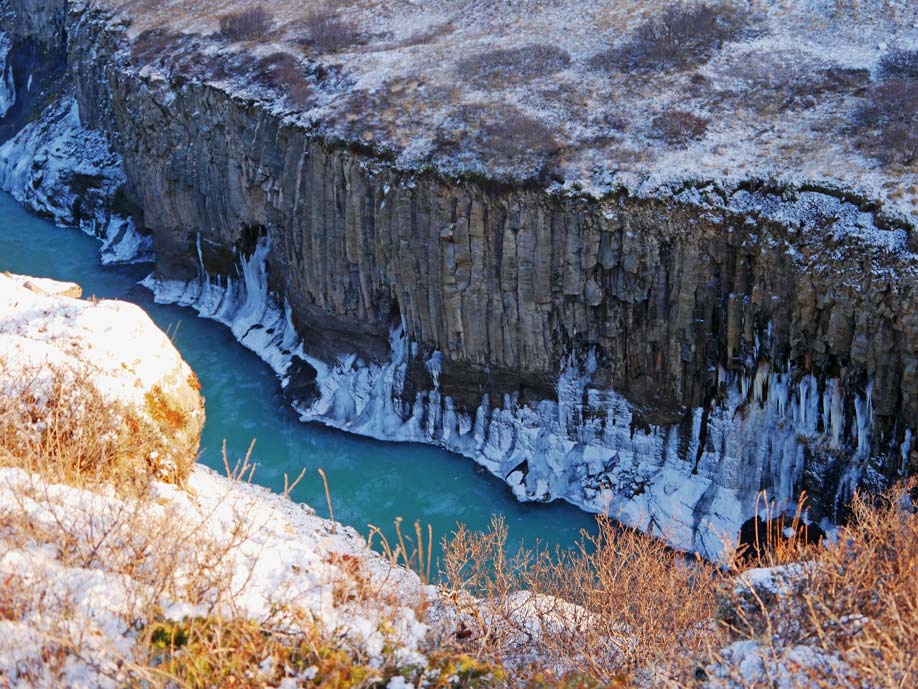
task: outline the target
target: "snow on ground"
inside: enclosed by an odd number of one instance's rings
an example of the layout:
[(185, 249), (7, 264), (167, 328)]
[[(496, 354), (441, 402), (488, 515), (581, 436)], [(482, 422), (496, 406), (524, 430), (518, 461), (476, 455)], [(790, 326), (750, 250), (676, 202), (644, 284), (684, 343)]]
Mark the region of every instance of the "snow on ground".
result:
[[(36, 375), (51, 376), (52, 369), (88, 372), (93, 384), (108, 401), (143, 405), (147, 394), (157, 385), (171, 393), (195, 375), (178, 353), (167, 336), (154, 325), (147, 314), (139, 306), (117, 301), (86, 301), (58, 294), (74, 294), (79, 287), (71, 284), (0, 273), (0, 360), (12, 369), (36, 371)], [(0, 380), (10, 385), (15, 379), (7, 372)], [(4, 394), (12, 394), (11, 388), (3, 388)]]
[[(446, 172), (520, 176), (536, 173), (544, 161), (566, 189), (601, 195), (620, 188), (648, 196), (686, 180), (715, 180), (729, 188), (748, 178), (794, 185), (810, 182), (883, 201), (887, 211), (913, 222), (918, 218), (918, 175), (914, 167), (886, 167), (860, 149), (848, 129), (882, 57), (890, 50), (918, 48), (918, 4), (891, 0), (840, 3), (829, 0), (732, 2), (751, 11), (745, 30), (710, 56), (676, 70), (628, 70), (595, 67), (594, 57), (626, 45), (642, 22), (666, 5), (663, 0), (576, 0), (459, 1), (447, 3), (412, 0), (285, 3), (274, 0), (131, 1), (97, 0), (97, 4), (114, 6), (134, 37), (146, 35), (147, 54), (136, 62), (146, 77), (164, 77), (174, 70), (266, 104), (275, 111), (333, 138), (353, 139), (393, 153), (399, 165), (411, 168), (433, 165)], [(664, 142), (653, 129), (653, 119), (668, 110), (683, 110), (708, 120), (707, 133), (683, 145)], [(225, 41), (218, 36), (220, 16), (260, 5), (270, 13), (270, 28), (255, 40)], [(279, 52), (297, 57), (299, 69), (276, 67)], [(149, 39), (151, 29), (177, 33), (170, 40)], [(559, 49), (564, 53), (532, 54), (533, 45)], [(277, 69), (273, 86), (263, 75)]]
[[(77, 639), (81, 654), (60, 659), (67, 686), (119, 686), (119, 659), (131, 660), (137, 632), (131, 623), (138, 604), (153, 595), (167, 620), (217, 614), (269, 622), (283, 606), (295, 607), (316, 620), (328, 634), (335, 633), (372, 657), (379, 657), (387, 643), (400, 643), (397, 653), (403, 663), (423, 662), (417, 650), (428, 629), (417, 619), (411, 603), (424, 593), (418, 579), (405, 570), (393, 568), (371, 551), (354, 530), (317, 517), (311, 509), (249, 484), (231, 481), (203, 467), (196, 467), (186, 489), (159, 483), (152, 498), (140, 506), (104, 490), (99, 493), (58, 485), (46, 485), (38, 478), (13, 468), (0, 470), (0, 580), (14, 581), (21, 592), (18, 612), (0, 622), (0, 676), (22, 686), (60, 686), (44, 650), (62, 638)], [(156, 558), (174, 558), (179, 578), (195, 582), (208, 545), (230, 543), (232, 547), (218, 564), (227, 574), (224, 594), (195, 604), (168, 592), (158, 592), (141, 568), (163, 566)], [(365, 557), (374, 585), (405, 601), (391, 606), (341, 603), (336, 593), (350, 575), (339, 563)], [(163, 549), (140, 564), (138, 577), (127, 574), (130, 548), (143, 544), (145, 528), (182, 536), (179, 540), (149, 538)], [(65, 545), (18, 537), (11, 522), (27, 519), (32, 531), (63, 529), (75, 542)], [(73, 562), (72, 551), (85, 552), (99, 550), (83, 567)], [(47, 675), (33, 685), (27, 682), (28, 669)], [(239, 519), (248, 520), (243, 536), (237, 536)], [(30, 600), (29, 590), (42, 600)]]
[(853, 674), (850, 668), (837, 656), (826, 652), (816, 645), (798, 645), (787, 648), (777, 648), (757, 640), (742, 640), (734, 643), (719, 652), (721, 660), (707, 668), (708, 679), (703, 686), (707, 689), (744, 689), (751, 686), (768, 686), (777, 689), (796, 689), (806, 686), (819, 686), (827, 678), (849, 677)]
[(76, 297), (82, 292), (78, 285), (0, 273), (0, 396), (11, 402), (0, 410), (15, 415), (0, 421), (16, 425), (22, 442), (37, 442), (48, 427), (59, 428), (39, 416), (46, 405), (66, 406), (55, 424), (74, 423), (104, 413), (111, 427), (100, 442), (108, 442), (125, 433), (136, 440), (129, 449), (133, 461), (155, 469), (161, 478), (172, 476), (179, 481), (196, 455), (205, 415), (197, 379), (168, 338), (139, 306), (117, 301), (81, 300)]

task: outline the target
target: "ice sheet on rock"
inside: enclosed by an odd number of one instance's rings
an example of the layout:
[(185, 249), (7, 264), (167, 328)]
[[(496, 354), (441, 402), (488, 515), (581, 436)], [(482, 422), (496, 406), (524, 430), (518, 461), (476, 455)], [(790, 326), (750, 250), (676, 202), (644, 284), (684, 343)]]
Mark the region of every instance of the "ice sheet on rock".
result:
[[(350, 352), (329, 362), (305, 353), (291, 321), (290, 308), (268, 289), (267, 264), (270, 242), (262, 238), (250, 256), (240, 256), (237, 276), (213, 278), (205, 273), (199, 245), (199, 280), (188, 283), (163, 281), (151, 276), (143, 283), (154, 291), (157, 300), (193, 306), (201, 315), (227, 324), (240, 342), (260, 355), (282, 379), (294, 355), (315, 367), (318, 396), (310, 405), (296, 405), (301, 418), (380, 440), (431, 443), (471, 458), (508, 484), (519, 500), (544, 501), (561, 498), (589, 511), (607, 513), (629, 525), (660, 535), (673, 545), (715, 558), (731, 545), (742, 524), (754, 515), (757, 492), (768, 486), (769, 502), (759, 509), (781, 511), (795, 506), (806, 460), (807, 445), (836, 449), (843, 444), (863, 448), (874, 423), (869, 390), (854, 399), (858, 422), (846, 423), (844, 395), (836, 381), (830, 381), (821, 394), (814, 376), (779, 372), (762, 362), (752, 374), (719, 372), (727, 396), (708, 410), (691, 410), (692, 425), (685, 438), (680, 427), (636, 426), (630, 403), (616, 391), (593, 388), (592, 379), (597, 367), (594, 352), (568, 358), (556, 384), (557, 399), (522, 405), (515, 394), (496, 400), (485, 395), (476, 409), (464, 413), (437, 386), (443, 361), (442, 353), (419, 354), (399, 322), (390, 331), (390, 358), (384, 361), (367, 361)], [(413, 400), (404, 400), (404, 385), (410, 358), (422, 356), (435, 388), (418, 392)], [(847, 491), (858, 481), (856, 472), (843, 485)]]
[(3, 118), (16, 102), (16, 92), (13, 77), (12, 66), (9, 60), (12, 48), (12, 42), (8, 34), (0, 31), (0, 118)]
[[(34, 212), (50, 217), (58, 225), (79, 227), (83, 232), (102, 240), (101, 257), (104, 264), (148, 261), (152, 259), (152, 243), (150, 238), (139, 233), (132, 218), (122, 217), (112, 211), (110, 203), (125, 180), (120, 157), (111, 151), (103, 133), (81, 127), (76, 101), (70, 97), (65, 97), (45, 111), (39, 119), (26, 125), (17, 135), (0, 146), (0, 189), (8, 192), (19, 202)], [(78, 177), (80, 184), (73, 184)]]
[(198, 235), (199, 277), (197, 281), (187, 283), (160, 279), (153, 273), (141, 283), (152, 291), (157, 303), (173, 303), (194, 308), (200, 316), (221, 322), (230, 328), (238, 341), (261, 357), (280, 377), (285, 373), (294, 355), (302, 355), (299, 338), (292, 323), (289, 307), (283, 304), (269, 291), (266, 264), (266, 259), (270, 249), (270, 242), (264, 238), (259, 241), (251, 255), (239, 257), (239, 270), (236, 276), (210, 276), (205, 270)]

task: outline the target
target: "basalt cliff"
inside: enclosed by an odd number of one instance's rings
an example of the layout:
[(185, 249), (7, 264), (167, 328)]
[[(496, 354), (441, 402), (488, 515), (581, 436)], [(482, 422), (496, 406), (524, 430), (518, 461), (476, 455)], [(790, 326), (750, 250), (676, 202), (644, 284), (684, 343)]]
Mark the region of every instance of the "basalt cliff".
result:
[(141, 33), (105, 3), (52, 0), (6, 0), (0, 49), (1, 102), (13, 103), (1, 124), (0, 181), (19, 198), (60, 221), (99, 233), (114, 260), (153, 251), (156, 269), (147, 282), (161, 299), (182, 302), (225, 323), (274, 367), (301, 417), (374, 437), (435, 443), (470, 457), (506, 481), (521, 500), (566, 499), (712, 556), (754, 515), (760, 490), (783, 508), (807, 491), (810, 519), (838, 520), (853, 489), (881, 487), (918, 469), (918, 233), (909, 216), (844, 185), (757, 177), (682, 176), (647, 189), (616, 183), (598, 192), (559, 178), (512, 178), (404, 163), (373, 142), (334, 135), (277, 103), (203, 74), (210, 56), (164, 67), (150, 56), (150, 41), (172, 41), (167, 34)]

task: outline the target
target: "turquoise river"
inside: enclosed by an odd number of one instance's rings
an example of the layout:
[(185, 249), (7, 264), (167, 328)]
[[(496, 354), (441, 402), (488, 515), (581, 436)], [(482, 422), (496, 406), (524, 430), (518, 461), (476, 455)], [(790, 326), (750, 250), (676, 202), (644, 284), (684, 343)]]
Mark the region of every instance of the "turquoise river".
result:
[(282, 400), (279, 383), (266, 364), (235, 341), (227, 328), (215, 322), (201, 319), (189, 308), (155, 304), (150, 293), (136, 283), (151, 271), (150, 265), (101, 266), (97, 241), (75, 230), (63, 228), (29, 214), (8, 195), (0, 192), (0, 270), (80, 283), (85, 295), (125, 300), (140, 305), (160, 327), (174, 333), (174, 342), (201, 380), (207, 415), (200, 462), (217, 469), (223, 470), (221, 447), (225, 439), (231, 460), (243, 456), (252, 440), (256, 440), (253, 456), (258, 465), (253, 481), (277, 490), (283, 487), (285, 474), (295, 477), (304, 467), (307, 473), (291, 497), (311, 505), (324, 517), (328, 512), (324, 490), (317, 468), (323, 468), (328, 478), (335, 518), (366, 534), (371, 523), (391, 535), (394, 518), (402, 517), (411, 531), (414, 520), (433, 527), (436, 541), (453, 531), (459, 521), (474, 529), (485, 529), (493, 514), (505, 515), (510, 543), (570, 548), (578, 541), (581, 529), (594, 530), (594, 518), (565, 503), (521, 504), (515, 500), (507, 486), (469, 460), (437, 448), (417, 444), (389, 443), (361, 438), (313, 424), (302, 424)]

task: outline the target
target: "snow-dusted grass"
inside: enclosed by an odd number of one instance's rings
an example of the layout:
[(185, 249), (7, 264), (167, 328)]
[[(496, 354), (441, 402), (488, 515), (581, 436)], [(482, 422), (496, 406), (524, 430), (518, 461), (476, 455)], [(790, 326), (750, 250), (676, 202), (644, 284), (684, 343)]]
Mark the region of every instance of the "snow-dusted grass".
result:
[(190, 476), (187, 490), (155, 482), (144, 495), (120, 498), (105, 483), (88, 490), (51, 483), (18, 469), (0, 469), (0, 580), (5, 582), (0, 608), (0, 675), (21, 686), (119, 686), (144, 680), (155, 686), (223, 686), (232, 673), (235, 686), (294, 686), (321, 673), (381, 680), (403, 665), (427, 665), (420, 648), (428, 627), (417, 618), (427, 595), (417, 578), (374, 555), (355, 532), (314, 516), (311, 510), (240, 481), (246, 467), (227, 479), (199, 467)]
[(143, 485), (153, 478), (182, 483), (194, 462), (203, 423), (203, 406), (196, 377), (169, 340), (139, 307), (121, 302), (76, 299), (79, 286), (0, 273), (0, 394), (5, 402), (0, 409), (0, 463), (44, 474), (50, 480), (78, 485), (107, 481), (122, 487)]
[(522, 686), (591, 686), (729, 689), (889, 689), (918, 686), (918, 591), (914, 577), (918, 567), (918, 507), (913, 503), (916, 481), (871, 502), (855, 497), (851, 523), (841, 529), (831, 544), (810, 547), (799, 541), (766, 550), (755, 561), (737, 560), (731, 568), (715, 568), (701, 562), (693, 562), (638, 533), (623, 530), (608, 521), (601, 521), (598, 535), (579, 551), (558, 554), (555, 559), (530, 551), (508, 560), (504, 550), (505, 530), (499, 520), (486, 535), (462, 531), (446, 548), (446, 573), (455, 590), (480, 596), (488, 603), (454, 594), (469, 647), (509, 664)]
[[(271, 0), (168, 2), (96, 0), (97, 4), (115, 7), (134, 38), (156, 29), (176, 38), (157, 54), (135, 55), (135, 66), (148, 76), (182, 75), (207, 81), (236, 95), (255, 98), (289, 119), (317, 128), (324, 136), (368, 143), (408, 169), (433, 166), (448, 174), (474, 173), (496, 177), (562, 179), (568, 187), (599, 195), (620, 187), (648, 195), (686, 180), (718, 180), (728, 187), (747, 178), (840, 187), (886, 203), (887, 210), (914, 222), (918, 215), (918, 172), (913, 165), (885, 164), (851, 131), (855, 114), (864, 104), (883, 57), (893, 50), (918, 47), (918, 5), (902, 0), (865, 0), (860, 2), (735, 0), (707, 4), (735, 9), (743, 20), (678, 61), (607, 63), (600, 56), (630, 49), (638, 35), (671, 5), (664, 0), (546, 0), (429, 2), (414, 0), (310, 0), (296, 4)], [(667, 111), (681, 111), (710, 122), (704, 134), (689, 141), (655, 136), (653, 121)], [(271, 18), (261, 36), (232, 41), (220, 36), (220, 18), (262, 6)], [(263, 80), (257, 61), (281, 52), (300, 62), (299, 72), (286, 68), (283, 80)], [(535, 146), (526, 131), (548, 132), (547, 145)], [(499, 132), (509, 118), (526, 124)]]

